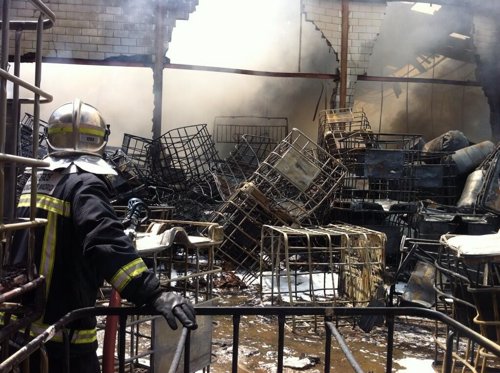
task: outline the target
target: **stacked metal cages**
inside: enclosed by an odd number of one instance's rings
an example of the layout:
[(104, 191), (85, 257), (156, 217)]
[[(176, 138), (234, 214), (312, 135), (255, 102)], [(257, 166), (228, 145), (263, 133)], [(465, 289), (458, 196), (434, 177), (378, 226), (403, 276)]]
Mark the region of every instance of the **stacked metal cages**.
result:
[(206, 124), (188, 126), (176, 128), (165, 133), (157, 139), (149, 139), (125, 133), (122, 145), (122, 151), (133, 164), (130, 173), (137, 174), (139, 180), (145, 185), (169, 189), (171, 194), (192, 191), (196, 193), (220, 201), (220, 196), (212, 176), (212, 172), (221, 162), (211, 136), (208, 132)]
[(218, 256), (232, 265), (234, 270), (242, 270), (245, 276), (254, 277), (259, 265), (261, 229), (263, 225), (289, 225), (294, 224), (317, 225), (321, 221), (324, 205), (341, 183), (346, 171), (345, 167), (329, 154), (297, 129), (293, 129), (289, 134), (266, 158), (243, 186), (237, 189), (212, 215), (211, 221), (218, 222), (223, 226), (225, 239), (217, 252)]
[(283, 140), (289, 132), (288, 123), (288, 119), (284, 117), (241, 116), (219, 116), (215, 118), (213, 127), (215, 144), (221, 158), (226, 158), (232, 152), (234, 147), (240, 143), (242, 136), (247, 136), (267, 138), (276, 144)]
[(276, 147), (277, 143), (272, 138), (260, 136), (246, 135), (242, 135), (235, 147), (230, 153), (227, 158), (218, 165), (213, 172), (213, 176), (222, 199), (227, 200), (239, 185), (250, 177), (260, 164), (270, 153)]
[[(261, 299), (277, 306), (350, 306), (359, 307), (366, 306), (375, 296), (376, 290), (384, 281), (386, 237), (384, 233), (357, 226), (345, 224), (331, 225), (303, 228), (263, 225), (262, 230), (260, 261), (260, 293)], [(294, 318), (294, 330), (299, 321)]]
[(354, 112), (350, 109), (326, 110), (320, 116), (318, 138), (328, 152), (338, 159), (349, 169), (341, 187), (333, 195), (331, 206), (332, 220), (365, 226), (385, 232), (391, 238), (386, 251), (389, 260), (395, 264), (399, 262), (399, 245), (403, 236), (414, 237), (413, 229), (409, 224), (417, 210), (417, 200), (426, 199), (448, 204), (455, 201), (455, 168), (449, 157), (449, 153), (422, 152), (423, 140), (420, 135), (412, 134), (375, 133), (371, 130), (368, 120), (363, 112)]
[[(500, 340), (500, 251), (498, 243), (500, 237), (498, 233), (481, 235), (466, 235), (444, 234), (440, 240), (441, 246), (439, 255), (436, 262), (437, 273), (436, 290), (440, 297), (453, 304), (452, 316), (461, 323), (472, 329), (477, 331), (484, 337), (498, 344)], [(491, 368), (496, 369), (500, 368), (500, 358), (487, 353), (481, 348), (475, 350), (473, 345), (469, 341), (465, 356), (458, 355), (454, 356), (456, 360), (461, 362), (473, 372), (484, 371)]]

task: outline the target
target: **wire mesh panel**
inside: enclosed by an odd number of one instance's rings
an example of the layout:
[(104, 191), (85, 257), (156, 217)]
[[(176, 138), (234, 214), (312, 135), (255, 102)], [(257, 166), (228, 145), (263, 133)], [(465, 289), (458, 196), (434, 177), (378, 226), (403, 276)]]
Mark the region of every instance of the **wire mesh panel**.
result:
[[(23, 118), (20, 123), (19, 139), (18, 154), (25, 157), (33, 157), (33, 128), (34, 116), (26, 112)], [(48, 123), (39, 119), (39, 135), (38, 153), (35, 158), (43, 158), (47, 153), (47, 147), (45, 143), (46, 136), (45, 131)]]
[(277, 145), (271, 138), (259, 136), (242, 135), (240, 140), (233, 150), (226, 159), (217, 165), (213, 172), (214, 179), (220, 194), (225, 201), (242, 182), (246, 181), (250, 177), (260, 164)]
[(197, 182), (202, 181), (211, 176), (210, 171), (221, 161), (213, 140), (207, 128), (207, 124), (199, 124), (171, 129), (157, 139), (159, 148), (158, 150), (161, 154), (161, 164), (158, 163), (164, 182), (184, 183)]
[(347, 171), (345, 167), (332, 156), (297, 129), (293, 129), (288, 135), (269, 155), (260, 165), (249, 179), (259, 190), (265, 193), (267, 197), (289, 213), (298, 223), (313, 217), (314, 211), (339, 188), (345, 177)]
[(382, 278), (385, 267), (384, 256), (386, 237), (384, 233), (357, 226), (344, 224), (337, 224), (319, 227), (297, 228), (264, 225), (262, 231), (260, 271), (261, 283), (261, 297), (269, 299), (273, 305), (345, 305), (360, 306), (367, 305), (374, 295), (377, 286), (383, 282)]
[(133, 163), (133, 167), (137, 172), (140, 179), (144, 182), (149, 182), (154, 179), (153, 174), (150, 149), (153, 142), (153, 140), (125, 133), (123, 137), (122, 145), (121, 149), (126, 155), (129, 160)]
[(271, 139), (273, 143), (278, 143), (289, 133), (288, 123), (288, 119), (284, 117), (239, 116), (217, 116), (214, 121), (214, 137), (217, 149), (223, 159), (232, 151), (232, 147), (240, 142), (241, 137), (244, 135), (259, 137), (265, 137)]
[(335, 196), (338, 201), (349, 203), (353, 201), (372, 202), (382, 201), (415, 202), (420, 199), (431, 199), (437, 203), (454, 204), (456, 200), (455, 184), (456, 180), (456, 169), (449, 159), (449, 153), (423, 152), (418, 147), (421, 139), (420, 135), (371, 133), (369, 142), (358, 141), (359, 134), (352, 134), (338, 141), (344, 144), (342, 148), (333, 152), (349, 169), (342, 187)]
[(232, 194), (228, 200), (222, 203), (218, 209), (212, 214), (211, 220), (220, 224), (224, 231), (224, 239), (216, 252), (216, 256), (226, 263), (226, 268), (230, 268), (242, 273), (244, 280), (255, 278), (258, 269), (260, 257), (260, 238), (262, 226), (266, 224), (275, 225), (288, 225), (293, 223), (293, 218), (284, 210), (265, 195), (250, 182), (246, 182)]

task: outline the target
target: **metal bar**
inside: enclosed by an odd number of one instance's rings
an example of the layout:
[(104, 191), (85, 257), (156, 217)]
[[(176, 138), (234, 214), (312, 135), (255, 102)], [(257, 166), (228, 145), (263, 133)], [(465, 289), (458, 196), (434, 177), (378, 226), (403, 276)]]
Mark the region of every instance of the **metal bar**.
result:
[(125, 373), (125, 363), (126, 341), (126, 324), (127, 316), (125, 315), (120, 315), (119, 320), (119, 330), (118, 353), (119, 373)]
[[(25, 31), (34, 31), (37, 29), (38, 21), (27, 20), (27, 21), (26, 21), (13, 20), (9, 22), (9, 30), (14, 31), (20, 32)], [(44, 20), (43, 23), (43, 28), (46, 29), (51, 29), (54, 24), (55, 23), (51, 20)], [(4, 23), (0, 22), (0, 28), (2, 28), (3, 24)]]
[(8, 231), (13, 230), (18, 230), (28, 228), (32, 228), (46, 225), (47, 221), (47, 219), (40, 219), (38, 218), (34, 220), (19, 223), (1, 224), (0, 225), (0, 232)]
[(453, 344), (454, 340), (455, 332), (449, 332), (446, 341), (446, 345), (445, 358), (443, 364), (443, 368), (442, 372), (445, 373), (451, 373), (453, 364), (452, 365), (453, 351)]
[(232, 366), (232, 373), (237, 373), (238, 367), (238, 361), (239, 339), (239, 333), (240, 315), (236, 314), (238, 315), (233, 315), (233, 337)]
[(394, 342), (394, 328), (395, 320), (393, 315), (388, 315), (386, 318), (386, 322), (388, 329), (387, 342), (387, 346), (386, 369), (386, 373), (391, 373), (392, 371), (393, 354)]
[(341, 39), (340, 62), (340, 91), (339, 104), (341, 108), (346, 107), (347, 101), (347, 92), (348, 64), (349, 24), (349, 0), (342, 0), (341, 5)]
[[(3, 79), (3, 77), (0, 73), (1, 80), (0, 78), (0, 153), (5, 153), (6, 128), (7, 116), (7, 80)], [(0, 64), (0, 71), (7, 70), (8, 64), (9, 42), (9, 34), (8, 29), (2, 29), (1, 41), (2, 41), (0, 56), (1, 59)], [(0, 223), (4, 222), (5, 213), (4, 208), (5, 178), (5, 172), (4, 165), (0, 163)], [(4, 0), (2, 10), (2, 21), (4, 24), (8, 24), (10, 20), (10, 0)]]
[(12, 74), (8, 73), (5, 69), (0, 69), (0, 77), (13, 82), (15, 84), (17, 84), (22, 87), (30, 91), (43, 97), (47, 100), (49, 100), (45, 102), (50, 102), (53, 100), (53, 96), (47, 93), (36, 86), (30, 84)]
[[(189, 329), (184, 327), (181, 333), (181, 336), (177, 344), (176, 350), (171, 364), (170, 366), (169, 373), (175, 373), (177, 370), (184, 348), (185, 343), (188, 336)], [(186, 363), (184, 366), (184, 371), (186, 371)], [(188, 371), (189, 373), (189, 368)]]
[(190, 329), (187, 329), (187, 334), (185, 346), (184, 351), (185, 352), (184, 357), (184, 373), (189, 373), (191, 372), (190, 365), (190, 359), (191, 361), (190, 354), (190, 338), (191, 336)]
[[(239, 324), (241, 315), (275, 315), (279, 316), (316, 315), (326, 317), (333, 313), (337, 316), (376, 315), (395, 316), (414, 316), (442, 322), (462, 336), (470, 339), (492, 353), (500, 357), (500, 346), (494, 342), (439, 311), (414, 307), (282, 307), (230, 307), (208, 306), (201, 307), (197, 306), (196, 311), (197, 315), (210, 315), (233, 316), (233, 353), (232, 372), (237, 372), (237, 367), (239, 340)], [(16, 352), (0, 363), (0, 372), (7, 372), (14, 366), (14, 362), (21, 361), (32, 353), (43, 344), (48, 341), (60, 330), (70, 323), (83, 317), (93, 316), (118, 315), (124, 320), (120, 323), (125, 325), (126, 315), (150, 315), (156, 312), (150, 307), (93, 307), (76, 310), (69, 313), (27, 344), (21, 350)]]
[(284, 315), (279, 315), (278, 318), (278, 353), (277, 372), (279, 373), (283, 372), (284, 347), (284, 345), (285, 317)]
[[(330, 373), (331, 358), (332, 334), (330, 328), (326, 327), (325, 328), (325, 358), (324, 373)], [(331, 317), (326, 316), (326, 320), (330, 320), (324, 325), (327, 326), (328, 322), (331, 322)]]
[(44, 14), (53, 22), (55, 23), (55, 18), (56, 20), (55, 14), (40, 0), (30, 0), (31, 3), (36, 7)]
[(14, 298), (18, 297), (20, 295), (31, 291), (43, 285), (45, 281), (45, 278), (41, 276), (37, 278), (32, 281), (18, 287), (10, 291), (0, 294), (0, 303), (2, 303)]
[(378, 76), (358, 75), (356, 80), (363, 81), (388, 82), (412, 83), (433, 84), (455, 85), (458, 86), (475, 86), (479, 87), (482, 85), (476, 81), (465, 81), (444, 79), (422, 78), (397, 77), (391, 76)]
[(357, 373), (365, 373), (361, 367), (350, 350), (341, 334), (333, 324), (332, 322), (327, 322), (326, 324), (329, 330), (338, 342), (340, 347), (347, 359), (353, 369)]
[(10, 154), (4, 154), (0, 153), (0, 162), (8, 162), (17, 163), (29, 166), (38, 167), (46, 167), (50, 165), (48, 162), (20, 156), (18, 156)]

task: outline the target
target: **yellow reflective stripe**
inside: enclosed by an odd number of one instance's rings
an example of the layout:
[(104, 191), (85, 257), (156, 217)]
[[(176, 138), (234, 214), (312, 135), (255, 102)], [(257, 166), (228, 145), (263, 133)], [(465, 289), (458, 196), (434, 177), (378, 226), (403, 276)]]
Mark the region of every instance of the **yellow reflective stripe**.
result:
[(45, 276), (46, 280), (46, 294), (48, 297), (48, 292), (50, 288), (55, 259), (56, 240), (57, 220), (57, 215), (53, 212), (49, 211), (47, 217), (47, 224), (45, 230), (43, 241), (43, 245), (41, 258), (39, 271), (41, 275)]
[(135, 260), (120, 268), (112, 278), (110, 282), (117, 291), (119, 292), (134, 278), (138, 276), (142, 273), (148, 269), (141, 258), (134, 259)]
[[(82, 127), (84, 126), (80, 127), (79, 128), (79, 133), (84, 134), (88, 134), (92, 135), (103, 136), (105, 135), (105, 129), (95, 128)], [(49, 134), (70, 133), (74, 131), (72, 127), (51, 127), (48, 131)]]
[[(75, 344), (82, 344), (91, 343), (97, 340), (97, 331), (94, 327), (94, 329), (80, 330), (74, 330), (70, 343)], [(45, 324), (39, 323), (33, 323), (31, 327), (30, 335), (34, 337), (43, 333), (49, 326)], [(63, 342), (63, 331), (57, 331), (51, 341), (58, 342)]]
[[(37, 198), (36, 207), (44, 210), (52, 212), (58, 215), (62, 215), (69, 218), (71, 211), (71, 206), (70, 202), (64, 201), (51, 196), (37, 194)], [(31, 199), (31, 194), (22, 194), (19, 200), (18, 207), (30, 207)]]

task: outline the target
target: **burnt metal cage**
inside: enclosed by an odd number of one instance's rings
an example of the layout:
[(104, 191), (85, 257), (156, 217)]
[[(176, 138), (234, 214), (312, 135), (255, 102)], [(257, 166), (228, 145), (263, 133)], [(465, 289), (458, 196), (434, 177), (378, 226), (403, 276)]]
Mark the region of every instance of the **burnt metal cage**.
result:
[(247, 180), (276, 146), (277, 144), (272, 138), (260, 136), (242, 135), (239, 141), (235, 146), (226, 159), (220, 162), (213, 171), (213, 176), (222, 199), (227, 200), (240, 184)]
[(356, 306), (367, 305), (374, 296), (377, 287), (384, 282), (383, 275), (385, 268), (385, 249), (386, 237), (384, 233), (357, 226), (346, 224), (329, 224), (331, 225), (303, 228), (264, 225), (262, 229), (260, 268), (261, 297), (270, 299), (272, 305), (347, 305)]
[(254, 276), (258, 269), (261, 229), (263, 225), (319, 224), (319, 217), (324, 211), (320, 208), (340, 185), (346, 171), (345, 167), (323, 149), (295, 128), (268, 156), (259, 166), (249, 179), (228, 198), (212, 215), (211, 220), (223, 225), (225, 239), (216, 254), (224, 260), (234, 265), (236, 269), (241, 269), (248, 275)]
[(289, 132), (288, 123), (288, 119), (284, 117), (245, 116), (217, 116), (214, 120), (214, 139), (218, 152), (223, 159), (233, 150), (233, 147), (238, 145), (242, 136), (249, 136), (269, 138), (272, 142), (277, 144), (284, 139)]
[[(208, 131), (206, 123), (171, 129), (155, 140), (156, 149), (161, 156), (159, 164), (155, 164), (155, 168), (161, 171), (162, 178), (165, 183), (173, 183), (188, 184), (191, 182), (202, 182), (211, 177), (211, 171), (221, 160), (217, 151), (212, 137)], [(153, 157), (154, 161), (158, 161), (158, 157)]]

